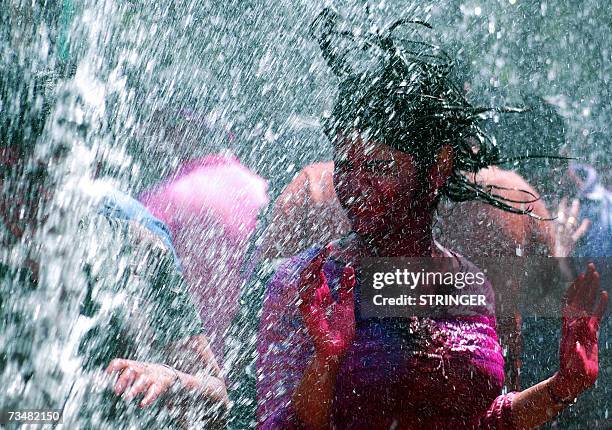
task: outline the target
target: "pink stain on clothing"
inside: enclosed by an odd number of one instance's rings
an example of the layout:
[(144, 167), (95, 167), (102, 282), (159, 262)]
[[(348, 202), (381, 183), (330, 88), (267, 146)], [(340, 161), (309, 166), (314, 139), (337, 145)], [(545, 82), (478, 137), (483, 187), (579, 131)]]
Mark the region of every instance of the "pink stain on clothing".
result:
[[(478, 308), (477, 315), (438, 318), (365, 319), (356, 311), (356, 330), (353, 344), (342, 358), (336, 378), (330, 413), (330, 428), (358, 430), (381, 429), (414, 430), (462, 429), (471, 430), (513, 430), (511, 403), (514, 393), (502, 394), (504, 360), (495, 330), (496, 320), (492, 309), (486, 306)], [(259, 429), (265, 430), (301, 430), (306, 428), (293, 406), (293, 396), (314, 354), (314, 346), (299, 310), (298, 280), (302, 271), (319, 252), (319, 248), (312, 248), (287, 260), (279, 268), (267, 287), (258, 336), (257, 387)], [(331, 256), (322, 269), (334, 295), (346, 263)], [(492, 285), (487, 281), (478, 292), (487, 295), (487, 303), (493, 303)], [(456, 255), (465, 271), (473, 272), (479, 270), (460, 255)], [(358, 275), (355, 290), (355, 307), (359, 308), (360, 279)]]
[(143, 194), (139, 199), (152, 213), (170, 228), (177, 253), (181, 261), (184, 275), (200, 312), (206, 336), (210, 338), (213, 351), (220, 360), (223, 352), (223, 337), (237, 310), (242, 279), (240, 270), (249, 239), (255, 227), (259, 211), (268, 201), (266, 181), (240, 163), (234, 156), (210, 155), (184, 163), (170, 179)]

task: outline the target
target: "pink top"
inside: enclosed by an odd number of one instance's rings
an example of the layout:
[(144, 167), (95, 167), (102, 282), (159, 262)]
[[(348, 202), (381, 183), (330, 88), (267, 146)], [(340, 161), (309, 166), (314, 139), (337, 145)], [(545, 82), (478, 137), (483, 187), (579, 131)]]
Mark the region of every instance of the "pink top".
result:
[[(495, 317), (489, 308), (482, 308), (478, 315), (440, 319), (365, 320), (356, 309), (356, 330), (354, 342), (343, 358), (336, 381), (331, 413), (332, 428), (351, 429), (394, 429), (401, 430), (454, 428), (504, 430), (513, 428), (511, 408), (513, 393), (501, 395), (503, 380), (503, 358), (495, 330)], [(318, 248), (312, 248), (287, 261), (277, 272), (267, 289), (258, 339), (258, 369), (257, 388), (259, 428), (291, 430), (305, 428), (293, 409), (291, 398), (314, 354), (314, 349), (296, 304), (299, 297), (297, 283), (301, 271), (318, 252)], [(323, 267), (333, 295), (345, 263), (331, 256)], [(473, 272), (476, 267), (458, 255), (462, 266)], [(487, 281), (482, 292), (492, 298), (491, 286)], [(358, 275), (355, 298), (358, 309), (359, 276)]]
[(170, 228), (186, 281), (190, 288), (202, 319), (205, 334), (210, 338), (213, 351), (218, 358), (222, 359), (223, 347), (222, 338), (237, 310), (242, 279), (240, 269), (246, 250), (248, 240), (255, 227), (259, 210), (268, 203), (267, 182), (243, 165), (234, 156), (211, 155), (189, 161), (182, 165), (170, 179), (141, 195), (140, 200), (152, 213)]

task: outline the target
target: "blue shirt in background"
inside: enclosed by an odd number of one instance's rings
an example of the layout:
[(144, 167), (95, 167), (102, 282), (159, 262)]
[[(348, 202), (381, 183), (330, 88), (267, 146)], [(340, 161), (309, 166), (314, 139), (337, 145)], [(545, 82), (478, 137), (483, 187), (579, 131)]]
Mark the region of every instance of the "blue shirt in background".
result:
[(106, 189), (101, 197), (98, 210), (99, 214), (110, 217), (137, 222), (159, 237), (172, 252), (177, 270), (182, 271), (180, 260), (173, 245), (171, 233), (169, 229), (162, 221), (157, 218), (144, 206), (138, 201), (127, 194), (115, 189)]

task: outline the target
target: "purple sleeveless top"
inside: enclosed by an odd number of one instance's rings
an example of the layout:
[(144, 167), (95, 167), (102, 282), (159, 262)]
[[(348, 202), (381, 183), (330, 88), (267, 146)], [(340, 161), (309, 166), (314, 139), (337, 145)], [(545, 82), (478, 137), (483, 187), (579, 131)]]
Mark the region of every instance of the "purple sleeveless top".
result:
[[(511, 429), (512, 425), (510, 404), (514, 393), (500, 396), (503, 383), (503, 358), (496, 334), (494, 310), (483, 307), (475, 315), (442, 319), (419, 318), (365, 320), (356, 315), (356, 332), (352, 347), (344, 355), (337, 377), (331, 415), (332, 429), (435, 429), (446, 428)], [(297, 284), (301, 271), (320, 250), (311, 249), (288, 260), (280, 267), (267, 288), (258, 337), (258, 377), (257, 384), (258, 418), (261, 429), (298, 429), (303, 428), (292, 407), (291, 398), (314, 354), (314, 347), (297, 307), (298, 293)], [(323, 268), (332, 293), (336, 290), (344, 264), (330, 256)], [(487, 281), (478, 292), (487, 294), (487, 303), (494, 303), (491, 286)], [(475, 270), (473, 265), (458, 255), (461, 264)]]

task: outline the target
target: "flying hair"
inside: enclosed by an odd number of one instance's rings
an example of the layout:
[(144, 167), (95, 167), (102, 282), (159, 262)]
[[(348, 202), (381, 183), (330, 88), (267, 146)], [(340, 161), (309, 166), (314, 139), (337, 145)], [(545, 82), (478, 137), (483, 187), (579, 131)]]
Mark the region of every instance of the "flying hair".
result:
[[(508, 113), (523, 113), (529, 110), (524, 108), (472, 106), (450, 76), (455, 64), (454, 59), (438, 46), (417, 38), (419, 31), (431, 31), (431, 25), (420, 20), (400, 19), (381, 31), (377, 30), (362, 34), (338, 29), (340, 16), (330, 7), (323, 9), (311, 25), (311, 33), (318, 42), (323, 56), (331, 70), (340, 80), (339, 90), (331, 115), (324, 119), (324, 128), (329, 139), (333, 142), (338, 132), (358, 130), (369, 138), (413, 155), (422, 170), (432, 166), (439, 151), (443, 146), (450, 145), (454, 154), (452, 175), (439, 193), (454, 202), (477, 200), (511, 213), (524, 214), (540, 219), (529, 205), (538, 200), (537, 196), (527, 190), (519, 190), (527, 196), (523, 201), (510, 199), (494, 192), (507, 188), (493, 185), (483, 186), (469, 179), (465, 173), (475, 173), (486, 167), (536, 158), (568, 159), (557, 155), (533, 155), (502, 158), (497, 142), (485, 132), (481, 125), (487, 114), (493, 112)], [(411, 31), (410, 38), (396, 34), (402, 27)], [(514, 207), (511, 203), (527, 204), (525, 209)]]

